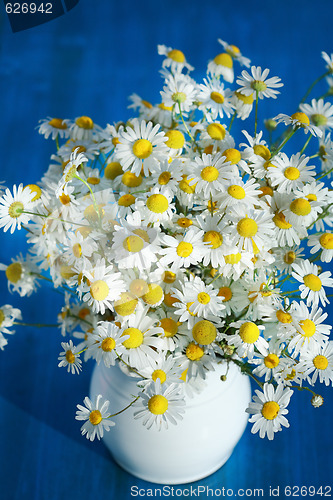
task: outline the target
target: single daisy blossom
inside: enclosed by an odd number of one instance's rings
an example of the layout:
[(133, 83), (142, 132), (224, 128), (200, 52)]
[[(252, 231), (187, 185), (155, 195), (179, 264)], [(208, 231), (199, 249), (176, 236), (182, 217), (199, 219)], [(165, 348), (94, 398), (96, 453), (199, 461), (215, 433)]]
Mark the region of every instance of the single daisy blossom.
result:
[(13, 193), (12, 195), (8, 187), (0, 199), (0, 229), (2, 226), (5, 233), (9, 229), (12, 234), (16, 228), (21, 230), (21, 225), (29, 222), (31, 218), (31, 214), (25, 213), (33, 210), (33, 205), (32, 201), (35, 195), (36, 194), (27, 188), (23, 188), (23, 183), (18, 186), (14, 185), (13, 188)]
[(239, 78), (235, 81), (240, 87), (239, 92), (245, 95), (250, 95), (258, 93), (259, 100), (265, 97), (269, 97), (276, 98), (279, 93), (276, 89), (282, 86), (281, 79), (277, 77), (272, 77), (267, 79), (270, 70), (266, 68), (263, 72), (260, 66), (258, 67), (252, 66), (251, 69), (252, 77), (248, 72), (243, 70), (241, 74), (243, 76)]
[(97, 437), (99, 441), (104, 436), (104, 430), (108, 431), (115, 423), (109, 419), (110, 415), (108, 408), (110, 403), (107, 399), (103, 401), (103, 396), (99, 394), (96, 397), (94, 403), (87, 397), (84, 398), (84, 406), (80, 405), (77, 405), (78, 410), (75, 418), (78, 420), (84, 420), (86, 421), (81, 428), (81, 432), (83, 436), (86, 435), (86, 438), (92, 441)]
[(318, 266), (312, 263), (308, 260), (304, 260), (299, 264), (294, 263), (292, 266), (293, 270), (292, 275), (296, 280), (300, 282), (299, 289), (301, 293), (301, 299), (307, 298), (306, 302), (307, 306), (314, 305), (318, 305), (319, 301), (320, 301), (324, 307), (329, 301), (326, 296), (324, 286), (333, 287), (333, 280), (329, 271), (318, 274), (319, 272)]

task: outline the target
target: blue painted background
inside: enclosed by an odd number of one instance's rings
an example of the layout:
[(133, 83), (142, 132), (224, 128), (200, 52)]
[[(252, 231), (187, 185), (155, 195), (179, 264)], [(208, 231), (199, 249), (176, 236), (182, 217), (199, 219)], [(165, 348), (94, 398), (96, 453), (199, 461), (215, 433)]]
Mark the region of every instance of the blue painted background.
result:
[[(35, 183), (47, 166), (53, 143), (42, 138), (35, 129), (39, 119), (48, 116), (71, 118), (85, 114), (101, 125), (129, 117), (127, 96), (134, 92), (151, 101), (158, 102), (161, 82), (158, 72), (162, 60), (156, 51), (157, 43), (163, 43), (183, 50), (197, 70), (194, 75), (199, 79), (203, 76), (207, 61), (221, 51), (217, 41), (219, 37), (238, 46), (257, 65), (271, 68), (272, 75), (280, 76), (285, 84), (279, 102), (269, 99), (259, 108), (259, 117), (273, 116), (279, 112), (291, 113), (310, 82), (324, 71), (324, 63), (320, 56), (321, 49), (333, 53), (332, 26), (333, 4), (331, 0), (311, 1), (243, 1), (232, 2), (207, 0), (203, 2), (183, 0), (127, 2), (81, 0), (77, 7), (61, 18), (24, 32), (13, 34), (1, 4), (0, 9), (0, 177), (8, 183)], [(61, 500), (130, 498), (130, 485), (149, 487), (148, 483), (133, 478), (113, 463), (102, 444), (88, 442), (79, 435), (79, 423), (74, 421), (75, 407), (88, 392), (91, 365), (79, 376), (71, 376), (56, 366), (61, 340), (56, 330), (40, 331), (23, 327), (11, 338), (4, 352), (0, 352), (0, 500)], [(332, 454), (332, 390), (320, 387), (326, 403), (321, 409), (312, 409), (307, 393), (295, 394), (291, 406), (290, 429), (276, 435), (274, 442), (262, 441), (247, 430), (227, 464), (216, 474), (200, 482), (213, 488), (260, 488), (309, 485), (324, 486), (331, 483), (333, 465)], [(25, 321), (55, 322), (62, 298), (46, 286), (42, 293), (23, 300), (6, 292), (3, 272), (0, 276), (1, 304), (9, 303), (22, 308)], [(17, 232), (14, 236), (0, 234), (0, 262), (9, 262), (24, 246), (24, 235)]]

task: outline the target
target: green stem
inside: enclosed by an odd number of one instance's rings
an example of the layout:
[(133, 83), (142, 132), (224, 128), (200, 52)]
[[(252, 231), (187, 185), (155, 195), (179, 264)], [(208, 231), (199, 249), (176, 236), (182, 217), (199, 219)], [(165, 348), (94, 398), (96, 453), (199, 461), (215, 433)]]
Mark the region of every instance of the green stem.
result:
[(188, 128), (188, 127), (183, 117), (182, 111), (181, 110), (181, 106), (180, 102), (178, 102), (179, 112), (181, 119), (188, 134), (192, 141), (193, 142), (195, 143), (195, 140), (192, 135)]
[(60, 149), (59, 144), (59, 136), (57, 135), (55, 140), (57, 149), (57, 151)]
[(228, 132), (230, 132), (232, 125), (236, 116), (236, 111), (235, 111), (231, 119), (230, 123), (228, 127)]
[(316, 79), (310, 86), (300, 102), (300, 103), (304, 103), (309, 95), (316, 84), (331, 73), (331, 70), (329, 70), (327, 71)]
[(258, 104), (258, 98), (259, 92), (260, 91), (256, 90), (256, 95), (255, 112), (255, 125), (254, 134), (254, 138), (256, 138), (257, 128), (257, 120)]
[(57, 324), (51, 324), (33, 323), (19, 322), (15, 322), (12, 324), (23, 326), (43, 327), (58, 327), (61, 325)]
[(131, 403), (121, 410), (113, 414), (106, 418), (111, 418), (122, 413), (123, 412), (133, 405), (140, 397), (141, 396), (137, 396)]
[(317, 181), (321, 179), (332, 172), (333, 170), (333, 166), (332, 168), (320, 176), (315, 179)]
[(94, 193), (91, 188), (89, 184), (82, 178), (78, 175), (76, 174), (74, 177), (84, 183), (90, 192), (93, 202), (94, 207), (96, 212), (98, 216), (99, 222), (100, 228), (101, 226), (101, 217), (99, 207), (98, 207)]
[(287, 136), (280, 145), (274, 152), (272, 155), (272, 157), (276, 155), (284, 146), (295, 133), (298, 129), (296, 128), (297, 129), (292, 129)]
[(128, 367), (130, 371), (135, 373), (140, 377), (143, 379), (147, 378), (145, 377), (138, 372), (137, 370), (132, 367), (126, 362), (123, 360), (121, 356), (117, 353), (116, 354), (119, 360), (123, 363)]
[(309, 143), (312, 137), (312, 134), (309, 134), (309, 136), (303, 147), (300, 152), (300, 155), (302, 155), (302, 154), (305, 150)]
[(299, 292), (299, 289), (295, 289), (297, 290), (282, 292), (281, 296), (282, 295), (286, 295), (289, 294), (287, 295), (294, 293)]

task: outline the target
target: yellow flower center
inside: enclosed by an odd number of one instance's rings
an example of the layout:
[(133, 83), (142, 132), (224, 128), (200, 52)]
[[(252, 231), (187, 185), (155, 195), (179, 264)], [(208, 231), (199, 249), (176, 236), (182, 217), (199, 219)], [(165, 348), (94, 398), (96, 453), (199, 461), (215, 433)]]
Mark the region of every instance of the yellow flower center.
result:
[(273, 420), (278, 416), (280, 408), (279, 404), (274, 401), (267, 401), (269, 402), (265, 402), (262, 408), (261, 412), (263, 416), (266, 420)]
[(38, 185), (34, 184), (29, 184), (24, 188), (25, 190), (27, 186), (33, 194), (34, 192), (35, 194), (35, 195), (32, 199), (32, 201), (36, 201), (36, 200), (41, 198), (42, 192), (41, 188)]
[(98, 281), (93, 282), (90, 287), (90, 293), (93, 299), (98, 300), (96, 301), (101, 301), (105, 300), (109, 293), (109, 287), (105, 281), (101, 280), (96, 280)]
[(169, 204), (167, 199), (164, 195), (160, 194), (152, 194), (147, 200), (147, 207), (151, 212), (158, 213), (163, 213), (169, 208)]
[(192, 244), (184, 241), (182, 241), (178, 244), (177, 249), (177, 255), (183, 258), (185, 258), (192, 254), (193, 248)]
[(236, 97), (245, 104), (251, 105), (253, 103), (254, 99), (253, 93), (252, 95), (247, 96), (241, 93), (236, 91), (235, 94)]
[(233, 45), (229, 45), (227, 49), (228, 53), (230, 53), (230, 55), (235, 56), (236, 56), (240, 54), (240, 50), (237, 46)]
[(315, 323), (311, 320), (310, 319), (301, 320), (299, 324), (302, 329), (304, 333), (301, 333), (303, 336), (308, 338), (313, 336), (314, 335), (316, 331), (316, 327)]
[(325, 356), (321, 355), (317, 355), (313, 360), (313, 363), (316, 369), (323, 370), (325, 370), (328, 366), (328, 360)]
[(161, 395), (153, 395), (148, 401), (148, 408), (151, 413), (155, 415), (159, 415), (163, 414), (167, 411), (168, 407), (168, 399)]
[(134, 204), (135, 202), (135, 197), (131, 194), (126, 194), (124, 195), (123, 195), (119, 198), (118, 203), (119, 206), (123, 206), (128, 207)]
[(260, 331), (258, 327), (255, 323), (251, 322), (246, 322), (241, 325), (239, 332), (239, 334), (244, 343), (251, 344), (255, 343), (258, 339), (260, 334)]
[(309, 202), (313, 201), (317, 201), (317, 197), (316, 194), (308, 194), (307, 196), (306, 194), (306, 198), (310, 201)]
[(177, 225), (183, 228), (185, 228), (190, 227), (193, 223), (191, 219), (184, 217), (177, 219)]
[(261, 157), (267, 161), (271, 158), (271, 153), (268, 148), (264, 145), (254, 145), (253, 149), (255, 154)]
[(227, 264), (235, 265), (236, 264), (241, 260), (241, 253), (238, 252), (238, 253), (226, 255), (224, 257), (226, 265)]
[(264, 81), (256, 80), (251, 82), (251, 86), (255, 91), (262, 92), (266, 90), (267, 88), (267, 86), (265, 82)]
[(232, 185), (228, 187), (228, 194), (232, 197), (239, 200), (244, 199), (246, 195), (244, 188), (240, 186), (236, 185)]
[(181, 131), (175, 130), (170, 130), (165, 134), (168, 139), (165, 144), (170, 148), (173, 149), (179, 149), (183, 148), (185, 142), (185, 138)]
[(80, 258), (82, 255), (82, 248), (80, 244), (79, 243), (75, 243), (77, 244), (74, 244), (73, 249), (73, 253), (76, 258)]
[(232, 58), (229, 54), (225, 53), (219, 53), (214, 59), (215, 64), (218, 65), (223, 66), (228, 68), (232, 68), (233, 66), (233, 62)]
[(149, 141), (145, 139), (137, 139), (133, 145), (132, 149), (133, 153), (136, 157), (140, 159), (144, 159), (148, 158), (151, 154), (153, 149), (152, 143)]
[(278, 228), (283, 229), (288, 229), (292, 227), (292, 225), (288, 222), (287, 222), (283, 213), (281, 212), (276, 212), (273, 218), (273, 221)]
[(87, 308), (83, 308), (78, 312), (78, 316), (82, 319), (85, 319), (87, 315), (88, 316), (90, 314), (90, 310)]
[(165, 171), (161, 173), (158, 179), (158, 183), (161, 185), (167, 185), (171, 178), (171, 173), (169, 171)]
[(212, 91), (210, 95), (210, 97), (215, 103), (219, 104), (223, 104), (224, 102), (224, 96), (220, 93), (216, 91)]
[(123, 345), (128, 349), (136, 348), (143, 344), (143, 335), (142, 331), (136, 328), (130, 327), (126, 329), (125, 329), (122, 335), (123, 336), (128, 336), (129, 334), (129, 338), (123, 341)]
[(230, 149), (226, 149), (223, 153), (223, 157), (224, 155), (226, 157), (226, 161), (231, 162), (231, 164), (237, 164), (241, 159), (241, 154), (239, 150), (232, 148), (228, 148)]
[(88, 130), (93, 129), (94, 125), (94, 124), (91, 118), (87, 116), (82, 116), (78, 118), (77, 118), (75, 122), (78, 127)]
[[(89, 222), (93, 223), (97, 223), (99, 218), (98, 215), (97, 211), (93, 203), (92, 205), (87, 206), (84, 211), (84, 216)], [(98, 207), (99, 213), (101, 217), (103, 217), (105, 213), (104, 209), (102, 204), (99, 204)]]
[(128, 187), (132, 188), (133, 187), (137, 187), (141, 185), (143, 179), (141, 175), (138, 175), (138, 176), (131, 172), (125, 172), (122, 177), (122, 183)]
[(73, 351), (69, 350), (67, 352), (66, 350), (66, 354), (65, 356), (66, 360), (69, 364), (73, 364), (75, 361), (75, 355), (71, 352)]
[(164, 301), (163, 299), (164, 304), (168, 307), (173, 307), (174, 303), (179, 301), (178, 300), (178, 299), (172, 296), (171, 293), (165, 293), (164, 296)]
[(163, 370), (159, 369), (156, 369), (152, 374), (152, 378), (155, 382), (159, 378), (162, 385), (166, 380), (166, 374)]
[(24, 206), (21, 202), (17, 201), (14, 201), (8, 208), (8, 214), (11, 218), (15, 219), (21, 216), (24, 210)]
[(230, 287), (228, 287), (224, 286), (226, 287), (222, 287), (219, 289), (218, 296), (223, 297), (223, 302), (227, 302), (231, 299), (233, 295)]
[(222, 236), (219, 232), (215, 231), (209, 231), (205, 233), (203, 239), (204, 242), (208, 242), (210, 247), (214, 249), (218, 248), (222, 245), (223, 241), (223, 237)]
[(118, 162), (110, 162), (106, 167), (104, 171), (104, 176), (106, 179), (113, 180), (120, 175), (124, 173), (121, 164)]
[(100, 183), (100, 179), (99, 177), (91, 176), (87, 178), (87, 182), (92, 185), (98, 185)]
[(59, 198), (60, 202), (65, 206), (70, 204), (71, 200), (70, 196), (64, 193), (59, 196)]
[(132, 253), (136, 253), (141, 251), (144, 245), (144, 241), (138, 236), (130, 235), (132, 236), (127, 237), (123, 242), (123, 248), (128, 251)]
[(187, 346), (186, 351), (186, 353), (185, 353), (188, 359), (189, 359), (192, 361), (198, 361), (203, 357), (204, 353), (204, 349), (202, 348), (198, 345), (193, 342), (192, 342)]
[(189, 184), (189, 181), (193, 180), (191, 179), (187, 179), (187, 176), (183, 176), (182, 182), (181, 180), (179, 183), (179, 188), (184, 192), (187, 194), (194, 194), (195, 190), (196, 184), (192, 185)]
[(63, 130), (67, 129), (67, 124), (62, 121), (64, 120), (57, 118), (53, 118), (48, 122), (51, 127)]
[(321, 246), (325, 249), (333, 249), (333, 234), (331, 233), (325, 233), (321, 235), (319, 239)]
[(185, 61), (185, 56), (183, 52), (179, 50), (175, 49), (172, 50), (168, 52), (168, 57), (174, 61), (180, 63), (184, 63)]
[(300, 172), (297, 168), (293, 167), (287, 167), (284, 171), (284, 176), (289, 180), (297, 180), (300, 176)]
[(125, 316), (130, 315), (135, 311), (138, 301), (136, 297), (131, 294), (127, 292), (123, 292), (118, 300), (114, 302), (114, 308), (117, 314), (121, 316)]
[(210, 298), (209, 294), (208, 294), (205, 292), (200, 292), (197, 297), (197, 299), (201, 304), (205, 304), (204, 305), (209, 303), (211, 299)]
[(142, 279), (135, 279), (130, 283), (129, 290), (130, 292), (137, 297), (141, 297), (146, 293), (147, 293), (149, 289), (146, 281)]
[(312, 274), (305, 275), (303, 279), (304, 281), (305, 286), (309, 288), (311, 290), (315, 292), (318, 292), (320, 289), (321, 291), (322, 283), (319, 277), (311, 273)]
[(187, 96), (186, 95), (184, 92), (176, 92), (172, 94), (172, 100), (175, 102), (180, 104), (186, 101)]
[(165, 337), (172, 337), (176, 334), (178, 330), (178, 326), (176, 321), (171, 318), (162, 318), (160, 321), (160, 327), (163, 328)]
[(311, 114), (311, 119), (314, 124), (315, 125), (319, 127), (324, 126), (327, 124), (327, 118), (325, 115), (321, 114), (313, 114), (312, 116)]
[(294, 200), (293, 200), (290, 205), (290, 210), (295, 214), (299, 216), (305, 216), (311, 213), (311, 206), (308, 200), (307, 200), (303, 198), (299, 198)]
[(297, 112), (291, 115), (291, 119), (296, 120), (301, 124), (305, 125), (309, 125), (310, 123), (310, 121), (308, 117), (305, 113), (301, 112)]
[(5, 318), (5, 315), (2, 309), (0, 309), (0, 327), (3, 322)]
[(293, 251), (288, 251), (284, 256), (284, 258), (283, 259), (286, 264), (290, 265), (296, 260), (297, 256), (295, 252)]
[(101, 346), (102, 350), (106, 352), (110, 352), (116, 347), (116, 343), (114, 339), (110, 337), (103, 339)]
[(176, 274), (170, 271), (165, 271), (163, 274), (163, 282), (169, 284), (173, 284), (176, 279)]
[(219, 172), (217, 168), (213, 166), (207, 166), (206, 168), (205, 166), (201, 172), (201, 177), (204, 181), (209, 182), (214, 182), (219, 176)]
[(206, 320), (202, 320), (196, 323), (192, 329), (193, 338), (198, 344), (205, 345), (211, 344), (215, 340), (217, 333), (216, 326), (211, 322)]
[(256, 221), (250, 218), (247, 217), (240, 220), (237, 225), (237, 231), (239, 235), (245, 238), (250, 238), (254, 236), (257, 232), (258, 231), (258, 227)]
[(276, 311), (276, 316), (279, 322), (286, 324), (292, 322), (292, 316), (288, 313), (281, 310), (277, 310), (279, 311)]
[(221, 141), (225, 138), (226, 132), (225, 128), (219, 123), (212, 123), (207, 126), (207, 132), (212, 139), (215, 140)]
[(164, 103), (161, 103), (157, 106), (161, 109), (166, 111), (170, 111), (171, 112), (172, 110), (172, 106), (165, 106)]
[(99, 410), (94, 410), (92, 411), (91, 411), (89, 416), (89, 420), (92, 425), (98, 425), (102, 420), (102, 416)]
[(272, 369), (278, 366), (280, 361), (278, 356), (275, 354), (268, 354), (264, 359), (264, 363), (267, 368)]
[(60, 269), (60, 273), (61, 277), (65, 280), (67, 280), (74, 276), (74, 275), (78, 273), (73, 272), (72, 268), (71, 267), (66, 265), (62, 265)]
[(139, 228), (134, 230), (133, 229), (133, 234), (134, 233), (142, 238), (145, 242), (149, 243), (149, 238), (148, 233), (144, 230)]
[(21, 264), (18, 262), (14, 262), (8, 266), (5, 272), (7, 279), (12, 283), (17, 283), (20, 279), (22, 275), (23, 270)]
[(259, 195), (259, 199), (260, 198), (264, 196), (273, 196), (273, 189), (269, 186), (263, 186), (258, 189), (260, 190), (262, 194)]
[(163, 289), (158, 285), (153, 283), (149, 283), (151, 284), (148, 284), (148, 290), (142, 297), (143, 301), (147, 304), (153, 306), (158, 303), (163, 299)]

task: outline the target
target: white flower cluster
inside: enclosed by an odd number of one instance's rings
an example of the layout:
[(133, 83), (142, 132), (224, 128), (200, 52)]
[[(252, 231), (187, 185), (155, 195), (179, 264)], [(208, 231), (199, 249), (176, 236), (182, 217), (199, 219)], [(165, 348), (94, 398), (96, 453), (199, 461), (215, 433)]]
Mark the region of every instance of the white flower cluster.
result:
[[(325, 183), (333, 168), (333, 144), (329, 136), (333, 123), (333, 105), (321, 99), (302, 104), (291, 116), (280, 114), (268, 124), (271, 132), (280, 121), (287, 125), (285, 133), (273, 143), (265, 142), (262, 131), (257, 133), (257, 111), (255, 118), (255, 135), (244, 129), (244, 141), (237, 145), (230, 131), (235, 118), (246, 120), (262, 98), (276, 98), (282, 84), (277, 77), (267, 78), (270, 70), (252, 66), (250, 75), (245, 69), (236, 80), (237, 88), (233, 90), (224, 86), (234, 81), (233, 61), (249, 67), (250, 63), (235, 46), (219, 40), (224, 50), (210, 62), (203, 83), (198, 83), (188, 74), (193, 70), (180, 50), (160, 45), (157, 52), (164, 56), (162, 72), (164, 80), (161, 103), (154, 105), (136, 95), (132, 95), (130, 108), (137, 110), (139, 116), (103, 129), (85, 115), (73, 121), (49, 117), (41, 122), (38, 132), (57, 141), (57, 151), (40, 183), (6, 191), (0, 201), (0, 225), (6, 230), (30, 226), (26, 237), (31, 245), (30, 258), (19, 257), (8, 266), (3, 265), (10, 287), (22, 295), (32, 293), (44, 270), (49, 272), (55, 286), (65, 290), (65, 305), (59, 317), (62, 334), (71, 336), (70, 342), (63, 342), (58, 364), (72, 373), (79, 373), (82, 368), (81, 354), (109, 367), (116, 363), (139, 377), (138, 395), (133, 402), (137, 416), (148, 427), (176, 423), (184, 411), (184, 393), (193, 395), (204, 388), (207, 371), (222, 357), (226, 363), (235, 363), (256, 378), (261, 388), (248, 408), (253, 431), (272, 439), (275, 432), (289, 425), (284, 415), (294, 388), (317, 382), (333, 383), (333, 343), (329, 339), (331, 327), (326, 322), (327, 288), (333, 286), (331, 272), (320, 269), (333, 258), (333, 191)], [(99, 396), (94, 403), (85, 397), (85, 407), (79, 405), (77, 418), (85, 421), (81, 431), (88, 439), (101, 438), (112, 425), (109, 403)], [(301, 150), (289, 156), (281, 150), (295, 132), (308, 133), (318, 141), (313, 155), (306, 156), (309, 138)], [(313, 158), (320, 159), (322, 172), (317, 173)], [(322, 401), (311, 389), (314, 407)], [(60, 146), (59, 138), (68, 141)]]

